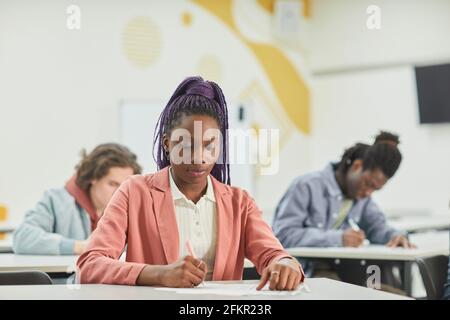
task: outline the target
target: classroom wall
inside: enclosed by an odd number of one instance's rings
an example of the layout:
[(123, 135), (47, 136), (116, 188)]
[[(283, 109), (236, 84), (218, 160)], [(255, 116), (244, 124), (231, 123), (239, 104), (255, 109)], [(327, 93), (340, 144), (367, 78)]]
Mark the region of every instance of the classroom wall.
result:
[[(280, 128), (283, 139), (280, 155), (280, 170), (277, 175), (260, 177), (255, 181), (255, 197), (269, 219), (274, 207), (294, 176), (321, 167), (341, 154), (343, 147), (358, 139), (369, 140), (379, 126), (395, 129), (402, 135), (405, 163), (395, 180), (378, 196), (388, 211), (407, 212), (414, 210), (441, 212), (448, 207), (449, 184), (445, 178), (449, 155), (449, 125), (419, 128), (410, 71), (407, 67), (360, 71), (347, 75), (345, 69), (349, 67), (384, 64), (400, 61), (443, 59), (450, 56), (450, 43), (446, 42), (449, 20), (443, 12), (450, 12), (450, 2), (434, 0), (424, 9), (419, 0), (398, 3), (397, 8), (388, 0), (378, 1), (379, 5), (394, 9), (387, 11), (381, 35), (371, 35), (364, 28), (365, 14), (360, 1), (311, 1), (311, 16), (301, 24), (304, 28), (294, 43), (279, 42), (272, 33), (273, 12), (262, 7), (258, 1), (224, 1), (232, 8), (231, 20), (226, 18), (227, 7), (211, 8), (202, 1), (74, 1), (0, 1), (0, 149), (0, 201), (8, 205), (13, 219), (21, 219), (26, 209), (34, 205), (45, 189), (62, 185), (72, 173), (82, 147), (90, 149), (99, 143), (119, 140), (118, 106), (122, 100), (143, 101), (166, 101), (176, 86), (186, 75), (199, 74), (220, 83), (229, 100), (241, 100), (253, 105), (259, 126)], [(66, 25), (66, 7), (76, 3), (82, 10), (81, 30), (67, 30)], [(346, 126), (350, 120), (340, 117), (345, 110), (355, 115), (351, 123), (356, 123), (368, 113), (372, 115), (370, 125)], [(280, 89), (277, 83), (282, 77), (269, 69), (277, 65), (284, 68), (291, 81)], [(384, 76), (404, 81), (398, 94), (384, 83)], [(425, 180), (436, 188), (413, 187)], [(412, 24), (410, 18), (419, 17), (426, 11), (426, 17)], [(288, 89), (301, 87), (305, 89), (296, 100), (296, 90)], [(433, 166), (424, 169), (424, 165), (432, 156)], [(305, 115), (300, 123), (295, 111)], [(380, 114), (373, 107), (383, 103)], [(338, 70), (339, 74), (327, 74), (327, 70)], [(391, 113), (391, 120), (381, 117), (386, 113)], [(376, 98), (387, 94), (394, 99)], [(267, 55), (276, 57), (268, 64)], [(353, 90), (357, 82), (360, 90)]]
[[(314, 0), (309, 29), (311, 33), (308, 38), (311, 50), (308, 56), (308, 63), (314, 72), (336, 71), (359, 67), (367, 67), (384, 66), (413, 63), (425, 63), (448, 62), (450, 57), (450, 42), (446, 40), (450, 24), (450, 2), (446, 0), (433, 0), (429, 1), (413, 0), (379, 0), (375, 1), (367, 0), (342, 0), (338, 1)], [(381, 28), (377, 30), (369, 30), (366, 26), (368, 15), (365, 10), (371, 5), (377, 5), (381, 10)]]
[[(342, 146), (351, 144), (354, 139), (370, 142), (378, 128), (390, 129), (401, 135), (401, 150), (405, 158), (396, 176), (375, 197), (387, 212), (394, 215), (425, 213), (448, 214), (450, 195), (450, 124), (430, 125), (419, 125), (414, 66), (450, 62), (450, 42), (447, 35), (450, 28), (450, 2), (445, 0), (423, 1), (418, 0), (378, 1), (337, 1), (315, 0), (310, 27), (311, 33), (309, 39), (317, 39), (308, 43), (311, 50), (307, 60), (314, 75), (312, 107), (313, 113), (313, 140), (320, 148), (313, 148), (313, 163), (317, 164), (342, 153)], [(365, 23), (367, 16), (365, 9), (373, 3), (381, 8), (381, 30), (368, 30)]]
[[(4, 89), (0, 95), (0, 102), (2, 165), (0, 169), (0, 200), (10, 208), (12, 218), (20, 220), (26, 209), (34, 205), (45, 189), (63, 185), (73, 172), (73, 168), (79, 159), (78, 152), (83, 147), (90, 149), (102, 142), (119, 141), (119, 128), (118, 109), (121, 101), (167, 101), (178, 83), (188, 75), (200, 74), (209, 79), (219, 82), (230, 101), (244, 101), (254, 105), (259, 127), (275, 127), (287, 132), (286, 142), (308, 143), (296, 126), (296, 119), (292, 120), (279, 110), (292, 108), (294, 99), (285, 99), (291, 94), (297, 95), (298, 90), (282, 91), (289, 88), (297, 88), (301, 80), (296, 67), (299, 57), (290, 61), (270, 43), (262, 48), (254, 48), (251, 40), (241, 40), (240, 29), (232, 30), (204, 5), (190, 1), (135, 1), (131, 2), (89, 1), (46, 1), (38, 3), (0, 1), (0, 86)], [(291, 87), (284, 85), (280, 93), (272, 89), (272, 77), (268, 77), (262, 66), (268, 59), (256, 59), (255, 55), (262, 52), (276, 55), (270, 62), (278, 61), (292, 77)], [(66, 7), (74, 2), (82, 9), (81, 30), (67, 30), (66, 25)], [(300, 160), (291, 158), (287, 168), (306, 163), (310, 157), (306, 153)], [(291, 173), (283, 168), (279, 176), (270, 178), (270, 182), (284, 175), (288, 181)], [(277, 93), (283, 96), (288, 105), (281, 105)], [(254, 2), (255, 7), (264, 15), (268, 14)], [(281, 76), (275, 74), (278, 84)], [(220, 7), (219, 14), (227, 9)], [(273, 112), (278, 117), (270, 117)]]

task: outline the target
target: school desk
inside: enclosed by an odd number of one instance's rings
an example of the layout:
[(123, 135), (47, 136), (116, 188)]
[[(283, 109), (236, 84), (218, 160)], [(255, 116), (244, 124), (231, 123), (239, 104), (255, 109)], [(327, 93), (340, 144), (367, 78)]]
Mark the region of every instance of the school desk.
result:
[[(417, 245), (417, 249), (389, 248), (383, 245), (370, 245), (357, 248), (341, 247), (316, 248), (310, 247), (306, 247), (288, 248), (287, 251), (293, 256), (300, 258), (306, 258), (317, 261), (317, 260), (328, 261), (333, 258), (335, 263), (339, 264), (341, 260), (352, 260), (362, 265), (376, 265), (379, 263), (389, 261), (403, 264), (403, 289), (409, 295), (411, 295), (411, 288), (412, 280), (411, 271), (413, 263), (418, 263), (420, 259), (426, 259), (441, 255), (445, 256), (449, 255), (449, 231), (437, 231), (435, 232), (414, 234), (410, 236), (410, 241)], [(421, 269), (421, 275), (423, 279), (426, 276)]]
[(276, 299), (299, 300), (404, 300), (410, 298), (373, 289), (366, 288), (328, 279), (320, 278), (315, 278), (306, 280), (306, 282), (311, 292), (301, 292), (298, 294), (288, 294), (254, 295), (250, 294), (242, 295), (236, 295), (230, 294), (227, 290), (227, 285), (233, 285), (240, 284), (256, 286), (257, 282), (253, 280), (245, 281), (231, 281), (215, 282), (213, 283), (223, 285), (223, 294), (220, 294), (220, 289), (213, 294), (202, 294), (185, 293), (172, 289), (160, 289), (152, 287), (136, 286), (102, 285), (97, 284), (89, 285), (42, 285), (20, 286), (0, 286), (0, 300), (13, 299), (33, 300), (38, 299), (54, 300), (58, 299), (67, 300), (102, 299), (145, 300), (228, 300), (232, 299), (255, 300), (272, 300)]
[(0, 254), (7, 253), (11, 253), (13, 252), (12, 245), (12, 239), (8, 238), (4, 240), (0, 240)]
[(14, 232), (18, 225), (18, 223), (14, 222), (2, 222), (4, 221), (0, 222), (0, 233), (10, 233)]
[(65, 256), (43, 255), (28, 255), (6, 254), (0, 254), (0, 271), (22, 271), (31, 270), (42, 271), (50, 274), (72, 274), (76, 269), (75, 267), (78, 256)]
[(389, 225), (399, 230), (403, 230), (409, 233), (415, 233), (428, 231), (433, 230), (450, 230), (450, 215), (448, 214), (446, 215), (423, 215), (419, 216), (403, 217), (396, 219), (389, 219)]

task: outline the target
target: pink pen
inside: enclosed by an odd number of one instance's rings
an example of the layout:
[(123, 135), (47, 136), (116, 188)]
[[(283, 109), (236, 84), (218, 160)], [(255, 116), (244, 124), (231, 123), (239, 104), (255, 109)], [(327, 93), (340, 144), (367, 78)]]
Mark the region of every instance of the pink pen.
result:
[(197, 259), (197, 258), (195, 254), (192, 246), (190, 240), (186, 240), (186, 247), (189, 254), (196, 259)]
[[(188, 252), (193, 258), (197, 259), (197, 258), (194, 251), (191, 243), (190, 240), (186, 240), (186, 247)], [(199, 267), (200, 266), (202, 262), (200, 262), (200, 264), (196, 267)], [(203, 282), (202, 283), (203, 285)]]

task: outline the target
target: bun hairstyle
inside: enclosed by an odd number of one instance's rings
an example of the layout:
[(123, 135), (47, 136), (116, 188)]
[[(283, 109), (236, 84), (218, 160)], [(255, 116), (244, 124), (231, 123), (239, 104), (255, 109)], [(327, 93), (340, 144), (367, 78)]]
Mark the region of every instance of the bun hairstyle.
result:
[(399, 137), (398, 135), (393, 134), (389, 132), (384, 131), (380, 131), (380, 133), (375, 137), (375, 141), (374, 144), (381, 143), (386, 143), (390, 144), (395, 147), (396, 147), (400, 144)]
[(219, 125), (223, 141), (220, 152), (219, 159), (212, 169), (211, 173), (218, 181), (230, 185), (230, 169), (228, 161), (228, 137), (227, 133), (228, 127), (228, 112), (225, 98), (221, 89), (217, 84), (211, 81), (206, 81), (199, 77), (189, 77), (180, 83), (166, 105), (159, 118), (155, 130), (153, 149), (153, 155), (157, 165), (158, 171), (170, 165), (170, 160), (164, 149), (163, 142), (163, 136), (166, 135), (170, 136), (172, 130), (182, 121), (183, 117), (193, 115), (207, 115), (215, 119)]
[(337, 165), (337, 169), (346, 174), (348, 170), (356, 159), (361, 159), (363, 162), (363, 170), (369, 170), (380, 169), (387, 178), (392, 178), (399, 167), (402, 160), (402, 156), (398, 148), (398, 144), (400, 143), (398, 135), (384, 131), (380, 131), (372, 145), (361, 143), (357, 143), (353, 146), (345, 150), (340, 162)]

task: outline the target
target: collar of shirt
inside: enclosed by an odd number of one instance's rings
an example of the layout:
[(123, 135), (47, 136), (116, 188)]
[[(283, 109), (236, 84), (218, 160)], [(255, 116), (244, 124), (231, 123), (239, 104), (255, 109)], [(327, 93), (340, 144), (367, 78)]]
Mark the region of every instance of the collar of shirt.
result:
[[(180, 191), (172, 177), (172, 168), (170, 168), (169, 181), (170, 179), (170, 187), (172, 195), (173, 201), (178, 200), (183, 200), (187, 202), (192, 202), (191, 200), (187, 199), (185, 195)], [(207, 179), (207, 187), (205, 195), (202, 196), (202, 198), (205, 198), (213, 202), (216, 202), (214, 191), (211, 180), (210, 176), (208, 174)]]
[(344, 199), (343, 198), (343, 193), (336, 180), (335, 173), (333, 167), (333, 166), (330, 162), (323, 171), (324, 181), (327, 192), (329, 196), (338, 198), (340, 200)]

